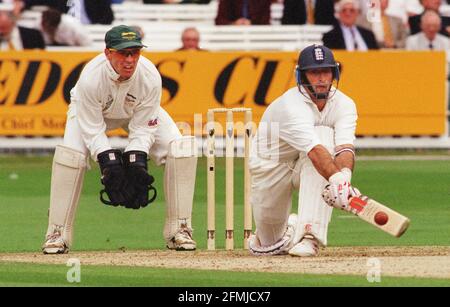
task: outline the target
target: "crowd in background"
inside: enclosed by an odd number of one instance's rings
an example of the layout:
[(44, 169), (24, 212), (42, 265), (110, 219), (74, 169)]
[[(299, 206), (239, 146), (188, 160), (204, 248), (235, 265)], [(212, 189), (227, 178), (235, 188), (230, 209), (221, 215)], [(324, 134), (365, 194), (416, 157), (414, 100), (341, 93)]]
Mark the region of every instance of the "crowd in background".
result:
[[(269, 25), (271, 21), (271, 6), (275, 1), (283, 5), (282, 25), (300, 25), (309, 24), (333, 26), (332, 30), (323, 35), (323, 44), (333, 49), (360, 50), (360, 51), (383, 48), (398, 48), (412, 50), (449, 50), (450, 17), (441, 15), (440, 10), (441, 5), (448, 4), (449, 0), (279, 0), (133, 0), (134, 3), (175, 5), (182, 4), (208, 4), (212, 1), (218, 1), (217, 15), (215, 19), (215, 25)], [(120, 4), (131, 0), (0, 0), (0, 50), (15, 50), (41, 48), (48, 46), (88, 46), (92, 43), (88, 32), (82, 27), (87, 24), (111, 24), (114, 20), (113, 4)], [(24, 10), (30, 9), (36, 6), (48, 7), (42, 13), (42, 17), (34, 27), (28, 28), (17, 25), (17, 21)], [(202, 50), (200, 46), (200, 33), (192, 26), (180, 33), (180, 49)]]

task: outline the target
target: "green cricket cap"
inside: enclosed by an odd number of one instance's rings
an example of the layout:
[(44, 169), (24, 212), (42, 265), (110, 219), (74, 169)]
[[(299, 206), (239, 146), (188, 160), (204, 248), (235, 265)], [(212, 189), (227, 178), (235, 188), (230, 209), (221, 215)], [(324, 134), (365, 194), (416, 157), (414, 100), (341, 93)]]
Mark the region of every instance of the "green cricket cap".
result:
[(120, 25), (112, 28), (106, 33), (105, 38), (106, 48), (110, 48), (118, 50), (129, 48), (141, 48), (146, 46), (142, 44), (142, 38), (138, 31), (132, 27), (124, 25)]

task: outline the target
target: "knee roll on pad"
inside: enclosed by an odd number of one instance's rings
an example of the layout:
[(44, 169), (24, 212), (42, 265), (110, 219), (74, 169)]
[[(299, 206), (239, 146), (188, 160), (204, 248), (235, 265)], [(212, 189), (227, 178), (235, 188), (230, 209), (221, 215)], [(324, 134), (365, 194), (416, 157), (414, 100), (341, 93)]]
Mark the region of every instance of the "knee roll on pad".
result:
[(55, 148), (55, 152), (53, 161), (64, 166), (75, 169), (86, 168), (87, 164), (87, 157), (82, 153), (78, 151), (62, 145), (57, 145)]

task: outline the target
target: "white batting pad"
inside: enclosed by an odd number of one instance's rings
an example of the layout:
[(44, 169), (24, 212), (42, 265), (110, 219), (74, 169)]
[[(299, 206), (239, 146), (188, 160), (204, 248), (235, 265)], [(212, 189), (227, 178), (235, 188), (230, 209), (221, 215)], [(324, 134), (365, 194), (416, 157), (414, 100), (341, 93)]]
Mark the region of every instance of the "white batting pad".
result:
[(87, 157), (82, 153), (68, 147), (57, 145), (54, 156), (52, 168), (49, 219), (49, 223), (47, 235), (52, 234), (54, 227), (63, 227), (62, 233), (64, 241), (69, 248), (72, 243), (73, 229), (73, 223), (81, 192), (87, 163)]
[(197, 163), (197, 148), (194, 136), (184, 136), (169, 143), (169, 151), (165, 168), (164, 185), (166, 204), (166, 221), (164, 231), (164, 237), (169, 241), (184, 224), (191, 229), (191, 220), (194, 194)]
[[(296, 175), (299, 180), (299, 193), (298, 216), (298, 221), (293, 242), (297, 243), (306, 235), (313, 235), (322, 245), (327, 246), (327, 239), (328, 225), (330, 221), (332, 212), (332, 208), (325, 203), (321, 195), (325, 187), (328, 183), (326, 179), (321, 176), (316, 170), (311, 161), (305, 154), (301, 154), (295, 169), (297, 173), (292, 176), (294, 182)], [(316, 126), (315, 131), (321, 141), (321, 144), (327, 148), (331, 154), (334, 150), (334, 130), (325, 126)], [(292, 182), (295, 187), (298, 183)]]

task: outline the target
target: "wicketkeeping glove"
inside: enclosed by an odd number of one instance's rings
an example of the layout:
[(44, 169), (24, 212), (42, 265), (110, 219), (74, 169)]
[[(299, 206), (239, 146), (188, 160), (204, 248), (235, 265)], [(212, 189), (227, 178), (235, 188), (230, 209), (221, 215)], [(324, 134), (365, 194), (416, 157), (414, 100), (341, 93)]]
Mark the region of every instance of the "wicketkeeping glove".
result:
[[(132, 196), (131, 200), (125, 205), (128, 208), (138, 209), (141, 207), (145, 207), (156, 199), (157, 194), (156, 190), (152, 185), (154, 181), (154, 177), (148, 174), (147, 167), (147, 153), (140, 151), (129, 151), (123, 153), (123, 158), (125, 173), (126, 173), (127, 183), (126, 189)], [(149, 196), (150, 190), (152, 194), (150, 198)]]
[[(97, 156), (102, 176), (101, 177), (101, 182), (104, 186), (104, 189), (100, 191), (100, 200), (107, 205), (117, 206), (125, 204), (132, 195), (127, 195), (127, 191), (123, 189), (126, 184), (125, 172), (122, 163), (122, 154), (120, 150), (112, 149), (113, 150), (108, 150), (101, 153)], [(108, 201), (104, 195), (106, 193), (109, 199)]]

